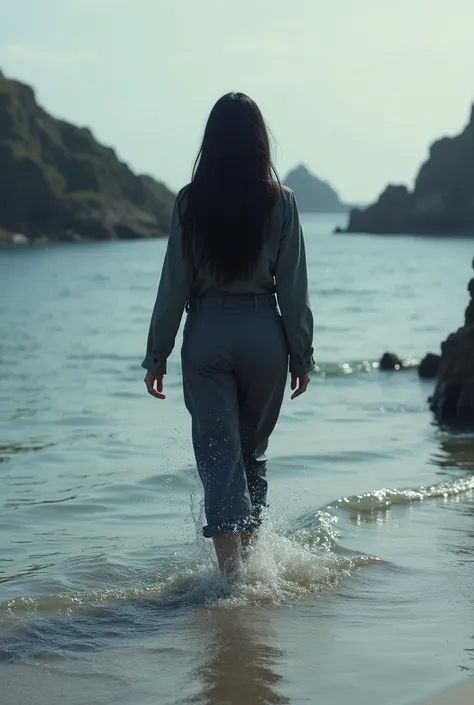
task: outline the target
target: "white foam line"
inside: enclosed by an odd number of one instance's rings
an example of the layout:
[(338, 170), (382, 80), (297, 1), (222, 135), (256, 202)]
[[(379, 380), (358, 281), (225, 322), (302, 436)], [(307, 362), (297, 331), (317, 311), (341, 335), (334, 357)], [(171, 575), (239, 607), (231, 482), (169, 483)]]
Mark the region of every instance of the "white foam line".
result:
[(369, 512), (390, 507), (397, 504), (408, 504), (414, 502), (421, 502), (428, 499), (447, 498), (474, 490), (474, 476), (451, 482), (444, 482), (432, 485), (428, 487), (423, 486), (415, 489), (390, 489), (384, 488), (363, 494), (340, 498), (327, 508), (340, 508), (350, 511)]

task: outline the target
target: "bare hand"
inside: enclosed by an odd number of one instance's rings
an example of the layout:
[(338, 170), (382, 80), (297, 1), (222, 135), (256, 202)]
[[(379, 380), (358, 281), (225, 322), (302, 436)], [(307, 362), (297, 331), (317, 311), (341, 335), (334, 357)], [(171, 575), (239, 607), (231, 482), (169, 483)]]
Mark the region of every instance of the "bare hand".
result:
[(149, 371), (148, 371), (145, 377), (144, 381), (147, 388), (148, 393), (152, 396), (158, 399), (165, 399), (166, 395), (163, 392), (163, 375), (157, 375)]
[(304, 374), (298, 375), (292, 372), (291, 377), (291, 390), (295, 390), (291, 397), (291, 401), (292, 400), (306, 392), (308, 386), (310, 381), (310, 378), (308, 374)]

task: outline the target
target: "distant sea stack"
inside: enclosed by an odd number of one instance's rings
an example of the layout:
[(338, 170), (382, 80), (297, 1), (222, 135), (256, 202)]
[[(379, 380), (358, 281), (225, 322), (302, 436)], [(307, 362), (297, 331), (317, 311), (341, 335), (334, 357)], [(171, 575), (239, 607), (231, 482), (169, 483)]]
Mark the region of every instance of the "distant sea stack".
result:
[(471, 112), (470, 121), (462, 133), (454, 137), (445, 137), (433, 143), (430, 149), (429, 158), (420, 168), (413, 191), (409, 191), (406, 186), (389, 185), (381, 195), (376, 203), (363, 210), (356, 209), (352, 210), (346, 232), (357, 233), (441, 235), (459, 235), (474, 236), (474, 107)]
[(8, 79), (0, 72), (0, 242), (24, 242), (42, 240), (96, 240), (158, 237), (167, 233), (175, 196), (167, 187), (148, 176), (136, 175), (116, 156), (114, 150), (98, 143), (88, 129), (78, 127), (52, 117), (37, 104), (33, 90), (27, 85)]
[(319, 179), (310, 173), (308, 169), (304, 166), (300, 165), (289, 173), (283, 183), (294, 191), (300, 211), (308, 213), (336, 213), (347, 212), (348, 207), (342, 203), (336, 191), (326, 182)]

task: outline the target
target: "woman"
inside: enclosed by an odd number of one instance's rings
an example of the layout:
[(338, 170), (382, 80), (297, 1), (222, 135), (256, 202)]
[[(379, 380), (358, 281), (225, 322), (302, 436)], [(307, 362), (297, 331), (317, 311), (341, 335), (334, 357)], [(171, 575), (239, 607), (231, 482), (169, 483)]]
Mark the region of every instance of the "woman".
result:
[(295, 197), (290, 190), (280, 185), (271, 161), (269, 137), (262, 115), (254, 101), (242, 93), (228, 93), (217, 102), (209, 117), (191, 183), (180, 192), (176, 200), (165, 259), (149, 331), (146, 357), (141, 366), (148, 370), (144, 381), (150, 395), (164, 400), (163, 383), (167, 359), (172, 350), (185, 306), (187, 311), (182, 350), (183, 389), (186, 406), (191, 415), (193, 444), (198, 470), (204, 489), (206, 521), (203, 535), (213, 539), (219, 566), (224, 575), (232, 576), (239, 562), (240, 546), (245, 554), (260, 525), (267, 494), (265, 451), (280, 412), (289, 367), (293, 400), (306, 391), (313, 366), (313, 319), (309, 303), (304, 242)]

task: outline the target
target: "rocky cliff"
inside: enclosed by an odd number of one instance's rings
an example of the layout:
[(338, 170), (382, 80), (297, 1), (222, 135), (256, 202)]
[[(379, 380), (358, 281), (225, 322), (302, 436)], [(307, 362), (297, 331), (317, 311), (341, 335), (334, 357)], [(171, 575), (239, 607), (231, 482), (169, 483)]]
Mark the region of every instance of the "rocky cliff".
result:
[(454, 137), (440, 139), (431, 146), (428, 159), (420, 168), (413, 191), (409, 191), (405, 186), (388, 186), (375, 204), (363, 210), (354, 209), (351, 213), (347, 232), (388, 234), (474, 235), (474, 107), (469, 122), (462, 133)]
[[(432, 410), (440, 421), (457, 422), (474, 421), (474, 278), (469, 281), (467, 288), (470, 295), (470, 300), (465, 311), (464, 325), (450, 335), (441, 345), (441, 357), (434, 394), (429, 401)], [(474, 259), (472, 265), (474, 270)]]
[(145, 238), (166, 234), (175, 197), (167, 187), (148, 176), (135, 175), (116, 155), (114, 150), (98, 143), (88, 129), (77, 127), (52, 117), (37, 104), (33, 90), (20, 82), (9, 80), (0, 71), (0, 232), (8, 240), (6, 233), (20, 234), (34, 240), (42, 238), (55, 240)]
[(336, 191), (327, 183), (312, 175), (305, 166), (299, 166), (290, 172), (284, 180), (285, 184), (294, 191), (301, 212), (328, 213), (333, 213), (346, 212), (348, 209), (341, 201)]

